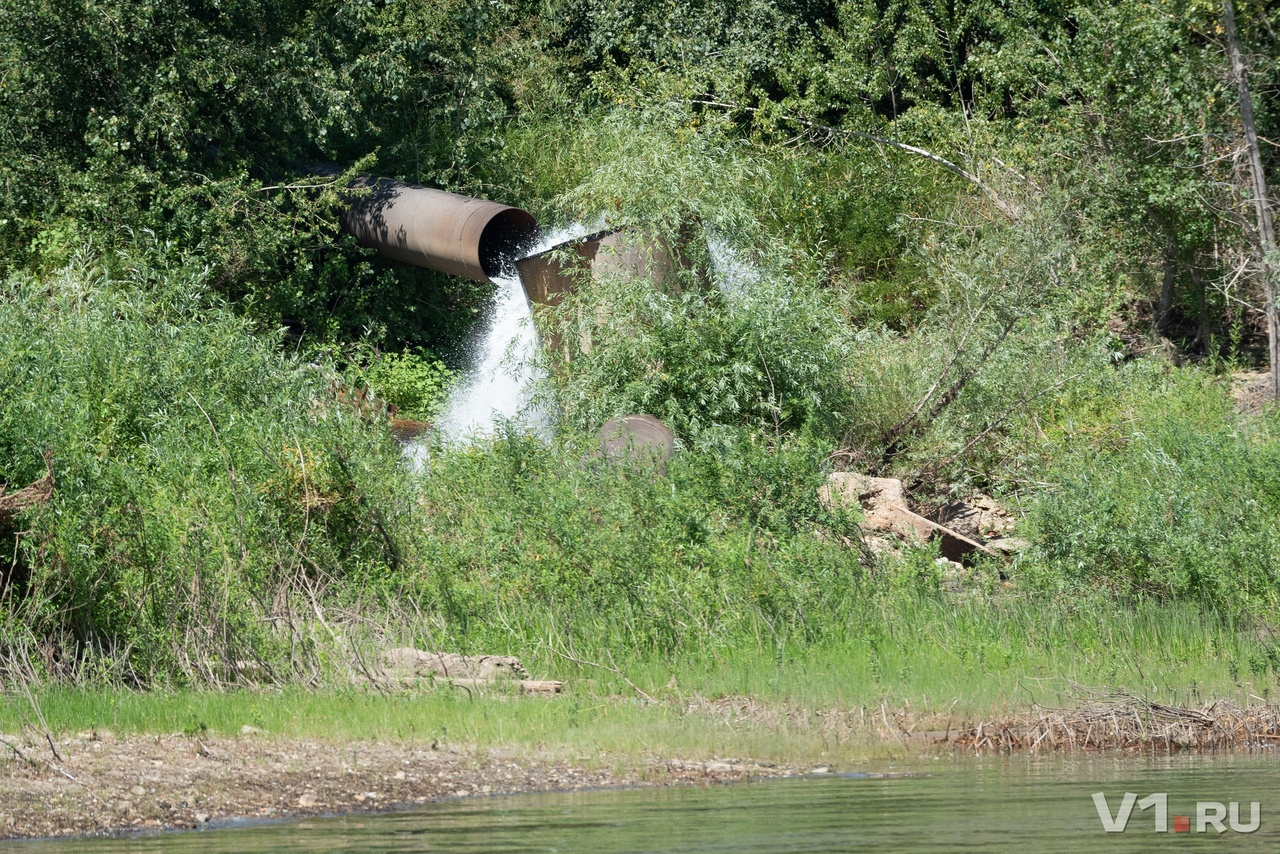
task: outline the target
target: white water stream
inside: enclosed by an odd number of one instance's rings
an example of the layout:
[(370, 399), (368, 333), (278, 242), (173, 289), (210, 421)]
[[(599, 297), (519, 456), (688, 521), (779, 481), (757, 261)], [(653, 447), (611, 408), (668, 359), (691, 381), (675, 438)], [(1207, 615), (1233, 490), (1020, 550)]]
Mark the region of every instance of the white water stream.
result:
[[(529, 304), (518, 276), (512, 268), (511, 273), (496, 280), (498, 289), (488, 322), (479, 324), (465, 347), (463, 376), (453, 389), (441, 415), (435, 421), (435, 428), (449, 442), (456, 443), (495, 435), (504, 423), (537, 435), (548, 436), (552, 433), (552, 417), (531, 397), (537, 381), (544, 377), (538, 361), (538, 339)], [(710, 247), (718, 285), (730, 296), (746, 292), (758, 277), (758, 272), (725, 242), (713, 238)], [(522, 257), (534, 256), (603, 228), (603, 220), (594, 227), (578, 223), (545, 234), (537, 245), (526, 251)], [(426, 446), (415, 442), (406, 448), (406, 455), (420, 464), (426, 453)]]
[(487, 323), (480, 325), (466, 346), (466, 364), (463, 377), (454, 387), (442, 413), (435, 421), (436, 428), (447, 440), (458, 441), (494, 435), (505, 421), (535, 433), (547, 433), (551, 426), (545, 412), (535, 406), (530, 397), (534, 384), (543, 375), (536, 359), (538, 342), (530, 307), (518, 276), (513, 273), (496, 280), (498, 289), (491, 315)]

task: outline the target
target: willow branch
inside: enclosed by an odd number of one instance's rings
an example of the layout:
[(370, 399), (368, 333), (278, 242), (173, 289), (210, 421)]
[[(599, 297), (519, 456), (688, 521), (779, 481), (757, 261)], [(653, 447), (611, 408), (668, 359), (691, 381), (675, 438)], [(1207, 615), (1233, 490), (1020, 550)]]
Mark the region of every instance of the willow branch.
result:
[[(949, 160), (926, 149), (874, 134), (828, 126), (791, 114), (781, 114), (782, 118), (802, 125), (812, 130), (821, 131), (830, 135), (842, 135), (874, 142), (922, 157), (946, 169), (969, 183), (987, 196), (1000, 212), (1013, 222), (1022, 218), (1022, 211), (1016, 206), (1004, 199), (989, 185), (972, 172)], [(761, 108), (703, 99), (691, 99), (690, 103), (732, 110), (740, 110), (757, 113), (762, 112)]]

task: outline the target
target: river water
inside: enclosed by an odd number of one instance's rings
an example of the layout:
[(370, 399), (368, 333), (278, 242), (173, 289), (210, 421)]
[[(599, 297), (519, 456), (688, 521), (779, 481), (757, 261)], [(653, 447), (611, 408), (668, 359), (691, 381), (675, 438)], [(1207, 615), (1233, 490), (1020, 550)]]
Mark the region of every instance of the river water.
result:
[[(1226, 755), (1147, 760), (1107, 756), (1072, 759), (999, 758), (942, 760), (922, 765), (877, 767), (874, 771), (704, 787), (644, 788), (451, 800), (399, 813), (324, 818), (113, 840), (19, 843), (14, 850), (49, 852), (308, 852), (558, 852), (562, 854), (620, 854), (624, 852), (878, 852), (955, 851), (1070, 852), (1231, 849), (1274, 850), (1280, 843), (1280, 777), (1274, 757)], [(1128, 791), (1143, 799), (1163, 792), (1167, 802), (1167, 833), (1155, 833), (1157, 807), (1132, 810), (1125, 832), (1106, 832), (1092, 796), (1102, 791), (1113, 821)], [(1228, 812), (1221, 835), (1211, 825), (1197, 833), (1197, 802), (1223, 806)], [(1257, 831), (1236, 833), (1229, 826), (1229, 802), (1238, 801), (1240, 823), (1250, 822), (1250, 802), (1260, 803)], [(1189, 832), (1175, 832), (1182, 815), (1189, 816)]]

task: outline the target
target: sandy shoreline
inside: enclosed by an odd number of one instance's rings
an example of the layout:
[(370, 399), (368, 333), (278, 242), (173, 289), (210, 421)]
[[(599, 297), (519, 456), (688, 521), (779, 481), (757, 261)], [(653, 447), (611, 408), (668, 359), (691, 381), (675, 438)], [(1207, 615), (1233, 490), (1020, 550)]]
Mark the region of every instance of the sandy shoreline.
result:
[(1164, 754), (1184, 751), (1271, 750), (1280, 742), (1280, 705), (1242, 706), (1219, 700), (1196, 708), (1171, 707), (1119, 691), (1092, 697), (1069, 709), (1028, 708), (1022, 712), (960, 722), (906, 710), (830, 709), (822, 712), (735, 697), (688, 703), (677, 718), (681, 730), (697, 721), (711, 725), (699, 742), (726, 751), (786, 758), (776, 764), (726, 753), (712, 759), (698, 748), (699, 761), (676, 758), (687, 749), (670, 741), (652, 751), (594, 752), (599, 731), (573, 749), (553, 737), (524, 747), (498, 748), (423, 739), (347, 740), (269, 733), (244, 725), (239, 734), (116, 734), (102, 729), (45, 738), (26, 728), (21, 736), (0, 735), (0, 839), (114, 835), (209, 826), (235, 819), (279, 819), (408, 808), (446, 798), (628, 786), (726, 783), (826, 771), (831, 761), (877, 764), (872, 756), (968, 755), (990, 753), (1118, 752)]
[(116, 835), (202, 827), (233, 819), (272, 819), (391, 810), (457, 797), (642, 785), (709, 784), (797, 774), (813, 769), (767, 765), (736, 759), (702, 762), (651, 759), (641, 762), (611, 762), (609, 757), (527, 756), (507, 751), (425, 743), (355, 742), (340, 744), (256, 734), (234, 737), (129, 735), (121, 738), (108, 733), (85, 733), (55, 742), (61, 759), (53, 759), (48, 745), (11, 740), (26, 759), (17, 759), (6, 746), (7, 761), (0, 762), (0, 839)]

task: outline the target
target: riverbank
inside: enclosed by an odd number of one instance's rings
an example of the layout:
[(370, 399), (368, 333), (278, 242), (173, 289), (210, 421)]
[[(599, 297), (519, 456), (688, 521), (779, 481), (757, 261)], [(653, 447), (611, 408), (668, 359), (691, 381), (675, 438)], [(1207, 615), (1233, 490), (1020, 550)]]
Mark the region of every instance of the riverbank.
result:
[[(196, 826), (236, 817), (264, 818), (382, 809), (471, 794), (619, 785), (716, 782), (829, 768), (856, 771), (904, 760), (1010, 751), (1120, 750), (1155, 753), (1200, 749), (1260, 749), (1280, 742), (1271, 636), (1181, 603), (1057, 602), (1006, 594), (991, 598), (899, 595), (868, 602), (822, 644), (766, 643), (678, 656), (612, 657), (608, 648), (565, 648), (557, 636), (510, 645), (530, 678), (563, 682), (561, 694), (522, 695), (514, 679), (462, 686), (426, 678), (374, 688), (336, 647), (325, 652), (331, 667), (314, 686), (142, 691), (107, 687), (9, 684), (0, 699), (0, 827), (1, 837), (118, 833)], [(367, 664), (382, 654), (371, 648), (359, 656)]]
[(1084, 697), (1070, 710), (1015, 703), (974, 714), (921, 704), (819, 707), (739, 695), (643, 701), (634, 697), (596, 694), (584, 687), (576, 696), (524, 697), (510, 693), (437, 692), (396, 695), (358, 692), (210, 693), (50, 692), (28, 710), (10, 702), (0, 719), (52, 720), (47, 730), (33, 723), (4, 738), (0, 775), (0, 838), (125, 834), (211, 827), (237, 819), (274, 819), (407, 808), (446, 798), (623, 786), (704, 785), (834, 771), (864, 771), (902, 762), (925, 762), (992, 753), (1114, 750), (1158, 755), (1198, 749), (1270, 749), (1280, 742), (1280, 706), (1210, 702), (1195, 708), (1170, 706), (1125, 693)]
[(484, 749), (435, 742), (333, 741), (282, 738), (256, 733), (242, 736), (146, 735), (118, 736), (109, 732), (87, 732), (55, 741), (60, 759), (33, 742), (22, 751), (30, 761), (12, 760), (0, 765), (0, 838), (111, 835), (211, 827), (235, 819), (272, 819), (404, 808), (446, 798), (638, 785), (707, 784), (795, 774), (811, 769), (731, 759), (708, 763), (633, 757), (574, 756), (551, 750)]

